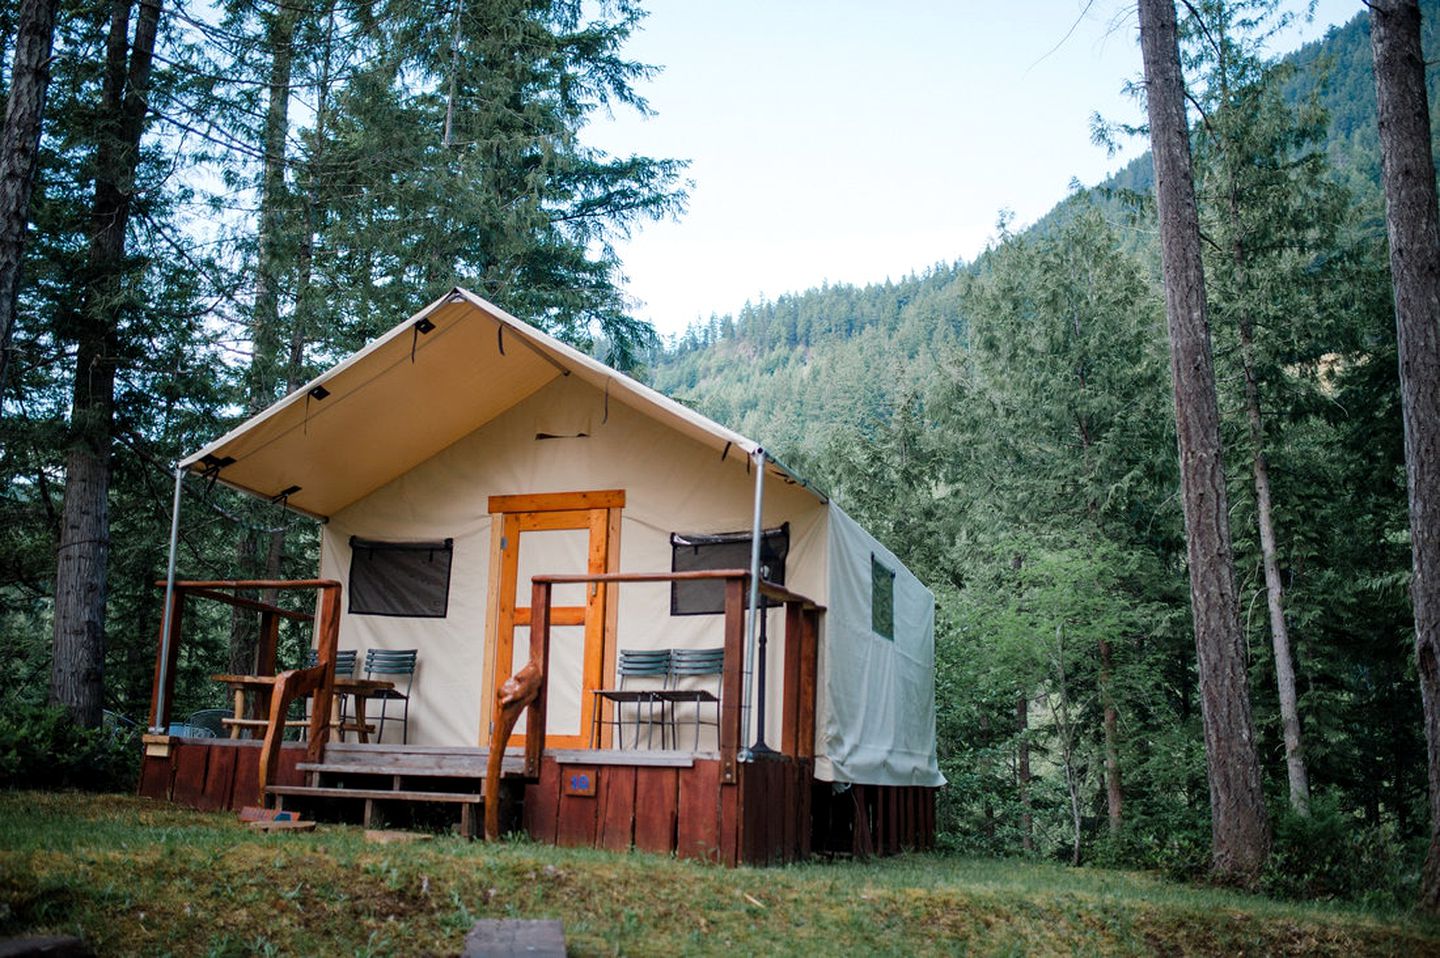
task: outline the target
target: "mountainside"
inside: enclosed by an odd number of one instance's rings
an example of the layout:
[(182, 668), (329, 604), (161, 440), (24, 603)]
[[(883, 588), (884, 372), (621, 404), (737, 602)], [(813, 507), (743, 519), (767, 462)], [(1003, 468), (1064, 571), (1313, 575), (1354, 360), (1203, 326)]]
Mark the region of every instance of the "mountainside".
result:
[[(789, 458), (802, 460), (819, 449), (834, 429), (844, 424), (868, 432), (902, 403), (922, 397), (934, 384), (936, 372), (965, 340), (965, 287), (973, 273), (986, 268), (988, 252), (972, 263), (941, 264), (901, 280), (863, 286), (833, 285), (784, 295), (696, 325), (651, 358), (651, 376), (654, 386)], [(1368, 227), (1380, 233), (1379, 158), (1368, 18), (1364, 13), (1284, 58), (1286, 99), (1295, 104), (1313, 100), (1328, 113), (1327, 151), (1334, 177), (1351, 191)], [(1070, 217), (1079, 204), (1099, 203), (1132, 246), (1158, 267), (1158, 257), (1143, 209), (1138, 220), (1125, 194), (1149, 196), (1154, 182), (1150, 156), (1146, 152), (1093, 189), (1063, 199), (1027, 231), (1045, 233)], [(1440, 0), (1423, 0), (1426, 56), (1433, 63), (1440, 54)], [(1440, 128), (1440, 72), (1430, 75), (1432, 127)]]

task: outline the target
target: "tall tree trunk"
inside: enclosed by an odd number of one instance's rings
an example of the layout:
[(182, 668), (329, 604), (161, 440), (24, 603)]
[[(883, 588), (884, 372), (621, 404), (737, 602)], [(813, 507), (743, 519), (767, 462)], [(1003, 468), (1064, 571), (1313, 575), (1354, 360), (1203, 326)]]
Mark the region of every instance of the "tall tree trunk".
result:
[(3, 405), (19, 291), (21, 265), (48, 82), (57, 0), (21, 0), (14, 48), (12, 72), (3, 129), (0, 133), (0, 412)]
[(106, 584), (109, 538), (108, 502), (118, 314), (124, 307), (123, 269), (127, 228), (147, 104), (148, 87), (161, 0), (140, 0), (134, 40), (129, 42), (130, 0), (115, 0), (111, 8), (96, 158), (96, 174), (89, 250), (78, 320), (78, 346), (67, 456), (67, 471), (55, 584), (54, 647), (49, 700), (70, 710), (77, 722), (90, 726), (99, 725), (102, 705)]
[(1310, 795), (1299, 714), (1296, 682), (1291, 643), (1284, 611), (1284, 588), (1279, 567), (1267, 457), (1264, 450), (1264, 432), (1253, 355), (1253, 330), (1249, 317), (1241, 317), (1240, 331), (1246, 407), (1251, 447), (1258, 527), (1275, 664), (1277, 689), (1282, 722), (1290, 806), (1299, 814), (1308, 816)]
[(1175, 10), (1171, 0), (1139, 0), (1139, 18), (1158, 206), (1177, 427), (1180, 471), (1212, 819), (1212, 870), (1219, 879), (1250, 884), (1259, 874), (1269, 850), (1269, 830), (1254, 739), (1232, 551), (1216, 397), (1182, 77), (1178, 54)]
[(1391, 267), (1394, 290), (1413, 564), (1411, 591), (1414, 612), (1416, 649), (1427, 744), (1431, 839), (1421, 883), (1421, 908), (1440, 912), (1440, 317), (1440, 237), (1423, 54), (1420, 39), (1421, 13), (1416, 0), (1371, 0), (1371, 29)]
[(1021, 809), (1021, 824), (1022, 847), (1026, 853), (1032, 853), (1034, 849), (1033, 828), (1033, 811), (1030, 790), (1031, 776), (1028, 731), (1028, 718), (1029, 700), (1024, 692), (1017, 696), (1016, 717), (1018, 735), (1017, 756), (1017, 774), (1019, 798)]
[[(266, 39), (271, 58), (261, 150), (263, 157), (260, 197), (255, 294), (251, 328), (252, 355), (249, 373), (248, 412), (256, 414), (274, 401), (281, 375), (280, 282), (287, 163), (288, 113), (294, 62), (294, 36), (300, 0), (283, 0), (273, 12)], [(283, 549), (283, 530), (262, 534), (242, 528), (236, 546), (235, 558), (243, 576), (255, 565), (260, 546), (257, 537), (265, 542), (265, 562), (256, 570), (262, 578), (274, 578), (278, 573), (279, 557)], [(231, 609), (230, 656), (232, 665), (253, 660), (258, 639), (253, 613), (236, 607)], [(274, 592), (262, 598), (273, 603)]]
[(1110, 832), (1113, 836), (1120, 831), (1123, 821), (1123, 795), (1118, 746), (1118, 716), (1113, 697), (1113, 667), (1110, 642), (1102, 638), (1099, 643), (1101, 665), (1100, 676), (1101, 693), (1103, 702), (1103, 730), (1108, 826)]

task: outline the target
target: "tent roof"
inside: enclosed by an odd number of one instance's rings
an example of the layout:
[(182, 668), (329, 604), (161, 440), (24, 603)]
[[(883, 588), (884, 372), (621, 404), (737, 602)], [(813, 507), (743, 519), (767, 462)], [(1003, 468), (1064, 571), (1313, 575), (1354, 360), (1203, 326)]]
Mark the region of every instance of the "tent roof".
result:
[[(459, 287), (390, 330), (353, 355), (182, 461), (181, 467), (265, 499), (282, 500), (295, 510), (324, 519), (381, 487), (497, 417), (560, 376), (575, 375), (628, 406), (711, 448), (753, 455), (759, 445), (555, 339)], [(769, 469), (785, 478), (802, 481), (772, 459)]]

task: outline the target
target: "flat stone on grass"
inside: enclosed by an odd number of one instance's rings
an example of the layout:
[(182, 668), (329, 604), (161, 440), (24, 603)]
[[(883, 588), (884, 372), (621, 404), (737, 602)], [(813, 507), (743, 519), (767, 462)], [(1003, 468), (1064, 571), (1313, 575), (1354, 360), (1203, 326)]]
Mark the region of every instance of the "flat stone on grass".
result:
[(566, 953), (563, 926), (560, 920), (536, 920), (486, 919), (477, 921), (466, 937), (462, 958), (508, 958), (521, 955), (536, 958), (562, 958)]

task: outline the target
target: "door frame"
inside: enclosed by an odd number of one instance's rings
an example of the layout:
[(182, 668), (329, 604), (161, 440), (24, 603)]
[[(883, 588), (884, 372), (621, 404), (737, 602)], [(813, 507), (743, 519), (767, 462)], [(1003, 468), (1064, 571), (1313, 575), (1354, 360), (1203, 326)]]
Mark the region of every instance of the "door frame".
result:
[[(618, 570), (621, 511), (626, 503), (624, 489), (492, 496), (487, 500), (492, 526), (479, 744), (483, 747), (490, 743), (497, 688), (509, 677), (513, 653), (513, 628), (528, 623), (528, 607), (516, 606), (519, 538), (524, 532), (551, 529), (589, 529), (587, 568), (592, 571), (612, 572)], [(585, 748), (588, 742), (590, 713), (594, 703), (588, 688), (606, 688), (614, 673), (614, 644), (618, 607), (615, 584), (589, 589), (584, 606), (553, 609), (555, 624), (584, 624), (587, 659), (582, 669), (581, 726), (576, 736), (547, 736), (547, 747)], [(524, 742), (524, 735), (515, 734), (510, 743), (517, 747)], [(510, 651), (512, 658), (502, 661), (504, 651)]]

